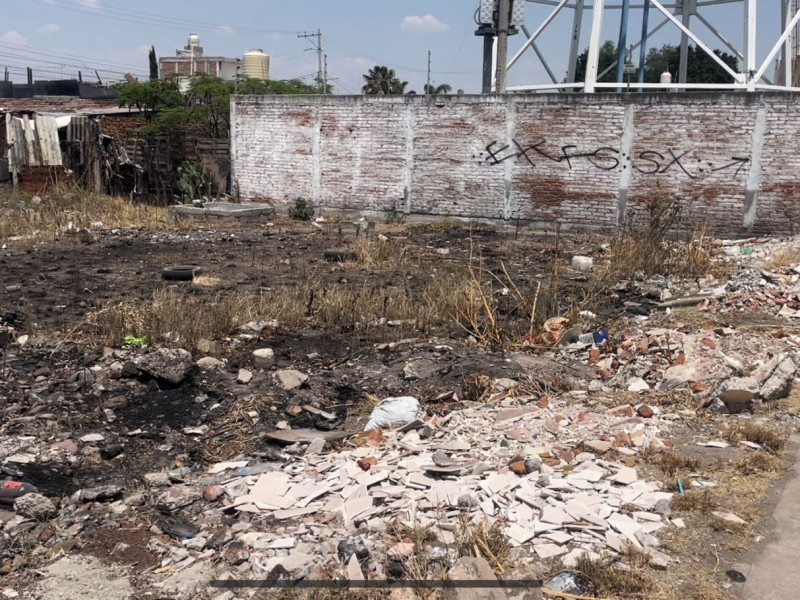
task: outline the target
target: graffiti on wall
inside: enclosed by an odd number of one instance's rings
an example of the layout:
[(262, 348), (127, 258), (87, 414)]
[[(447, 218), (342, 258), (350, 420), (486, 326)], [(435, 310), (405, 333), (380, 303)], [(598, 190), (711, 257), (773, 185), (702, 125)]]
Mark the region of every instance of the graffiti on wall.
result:
[(571, 170), (577, 162), (586, 161), (596, 168), (605, 171), (612, 171), (630, 168), (644, 175), (652, 175), (681, 172), (691, 179), (697, 179), (710, 173), (729, 172), (735, 179), (750, 162), (750, 157), (732, 157), (727, 161), (715, 163), (693, 156), (693, 150), (682, 151), (669, 148), (663, 151), (645, 150), (629, 155), (611, 147), (600, 147), (590, 151), (579, 151), (578, 145), (570, 144), (561, 146), (560, 150), (548, 149), (547, 141), (543, 139), (533, 145), (524, 146), (514, 139), (511, 145), (496, 141), (492, 142), (486, 146), (485, 162), (491, 165), (498, 165), (510, 160), (525, 160), (530, 166), (535, 167), (538, 161), (550, 161), (565, 165)]

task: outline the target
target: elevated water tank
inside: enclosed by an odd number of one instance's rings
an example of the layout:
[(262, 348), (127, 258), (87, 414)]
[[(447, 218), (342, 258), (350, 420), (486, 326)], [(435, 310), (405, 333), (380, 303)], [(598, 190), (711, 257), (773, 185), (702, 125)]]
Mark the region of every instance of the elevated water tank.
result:
[(672, 76), (670, 72), (669, 71), (665, 71), (661, 74), (660, 78), (660, 82), (661, 84), (665, 84), (667, 85), (672, 83)]
[(244, 53), (243, 58), (242, 74), (245, 78), (249, 78), (261, 80), (268, 80), (270, 71), (270, 57), (264, 53), (261, 49), (254, 49)]

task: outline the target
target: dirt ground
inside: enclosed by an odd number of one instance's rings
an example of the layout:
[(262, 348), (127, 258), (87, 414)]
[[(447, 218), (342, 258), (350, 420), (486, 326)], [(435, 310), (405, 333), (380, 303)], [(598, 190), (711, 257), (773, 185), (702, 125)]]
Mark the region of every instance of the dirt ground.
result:
[[(0, 256), (0, 319), (31, 338), (24, 352), (7, 351), (0, 381), (0, 406), (5, 418), (4, 436), (24, 454), (31, 438), (52, 445), (100, 431), (107, 444), (124, 443), (125, 453), (110, 461), (91, 455), (73, 461), (58, 459), (2, 463), (3, 475), (24, 479), (48, 496), (67, 497), (80, 489), (116, 484), (130, 493), (148, 494), (145, 474), (166, 470), (197, 469), (245, 452), (268, 460), (282, 450), (263, 438), (282, 420), (294, 427), (316, 427), (313, 414), (287, 415), (287, 406), (313, 404), (340, 417), (339, 430), (349, 430), (370, 411), (376, 399), (404, 395), (420, 397), (430, 412), (448, 412), (461, 404), (435, 400), (451, 390), (466, 401), (473, 376), (523, 377), (526, 371), (507, 359), (511, 352), (534, 352), (521, 346), (497, 350), (474, 343), (485, 332), (471, 330), (455, 319), (413, 318), (431, 302), (432, 283), (463, 276), (470, 265), (488, 269), (495, 277), (491, 292), (507, 327), (521, 333), (549, 317), (591, 309), (604, 324), (648, 310), (656, 299), (622, 289), (597, 288), (586, 275), (566, 267), (574, 254), (602, 255), (600, 236), (535, 234), (530, 231), (450, 223), (380, 226), (377, 233), (390, 239), (391, 254), (382, 256), (351, 223), (329, 222), (318, 226), (279, 221), (274, 226), (223, 224), (175, 229), (95, 231), (91, 236), (62, 235), (55, 239), (7, 240)], [(149, 524), (161, 524), (166, 517), (146, 503), (127, 527), (106, 530), (102, 518), (87, 509), (73, 524), (80, 533), (79, 545), (52, 547), (44, 554), (13, 546), (4, 548), (3, 572), (9, 577), (63, 552), (94, 555), (108, 564), (155, 570), (160, 560), (147, 548)], [(152, 343), (187, 347), (197, 357), (204, 355), (226, 360), (224, 370), (196, 372), (176, 388), (145, 378), (119, 378), (102, 390), (87, 383), (85, 371), (124, 346), (123, 337), (146, 334)], [(685, 558), (681, 565), (665, 577), (691, 597), (707, 600), (730, 597), (734, 591), (719, 565), (734, 564), (767, 531), (760, 525), (745, 535), (703, 528), (706, 550), (700, 554), (681, 532), (668, 540), (666, 547)], [(127, 329), (134, 320), (103, 320), (115, 306), (150, 307), (160, 299), (183, 303), (180, 310), (197, 311), (182, 338), (165, 331)], [(697, 439), (719, 437), (718, 422), (697, 418), (671, 441), (681, 455), (698, 458), (697, 471), (717, 474), (744, 459), (743, 449), (697, 449)], [(248, 387), (235, 382), (240, 368), (249, 368), (252, 351), (265, 346), (275, 350), (275, 367), (313, 373), (313, 384), (287, 392), (259, 372)], [(376, 305), (368, 320), (344, 319), (338, 328), (314, 314), (328, 294), (349, 292), (360, 298), (369, 290)], [(258, 310), (222, 335), (208, 339), (195, 321), (222, 317), (202, 314), (202, 307), (234, 303), (246, 297), (259, 299)], [(199, 265), (203, 279), (193, 282), (164, 282), (161, 269), (171, 265)], [(754, 492), (764, 497), (783, 469), (778, 468), (760, 476)], [(207, 425), (212, 433), (201, 441), (183, 428)], [(259, 325), (242, 333), (243, 321), (278, 320), (277, 327)], [(424, 375), (410, 378), (403, 368), (412, 357)], [(652, 477), (672, 481), (676, 476), (652, 466)], [(111, 552), (120, 542), (136, 550), (116, 557)], [(127, 583), (117, 582), (111, 597), (125, 597)], [(301, 306), (276, 308), (290, 296)], [(743, 509), (736, 500), (723, 502), (731, 510)], [(331, 250), (349, 260), (331, 260)]]

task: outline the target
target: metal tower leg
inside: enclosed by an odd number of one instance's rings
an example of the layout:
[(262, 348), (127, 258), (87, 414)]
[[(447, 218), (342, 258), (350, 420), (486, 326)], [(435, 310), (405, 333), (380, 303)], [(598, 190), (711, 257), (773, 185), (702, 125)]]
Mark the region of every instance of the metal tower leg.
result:
[(577, 61), (580, 51), (580, 43), (582, 27), (582, 21), (584, 9), (584, 4), (585, 0), (576, 0), (575, 3), (571, 43), (568, 66), (567, 83), (575, 83), (576, 70), (577, 66)]
[(594, 93), (597, 81), (599, 65), (599, 51), (600, 51), (605, 0), (594, 0), (592, 24), (587, 61), (586, 75), (584, 89), (584, 93)]

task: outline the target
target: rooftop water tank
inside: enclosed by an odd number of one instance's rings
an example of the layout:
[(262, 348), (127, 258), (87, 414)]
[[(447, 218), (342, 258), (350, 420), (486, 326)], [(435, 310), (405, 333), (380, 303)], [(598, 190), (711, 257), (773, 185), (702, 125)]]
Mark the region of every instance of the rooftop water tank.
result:
[(253, 49), (243, 54), (243, 62), (242, 75), (246, 78), (256, 79), (264, 81), (269, 79), (270, 65), (270, 57), (264, 53), (261, 49)]
[(665, 71), (661, 74), (660, 79), (660, 83), (663, 84), (671, 84), (672, 82), (672, 76), (670, 72), (669, 71)]
[(200, 45), (200, 38), (199, 36), (195, 34), (191, 34), (188, 39), (188, 48), (195, 47)]

